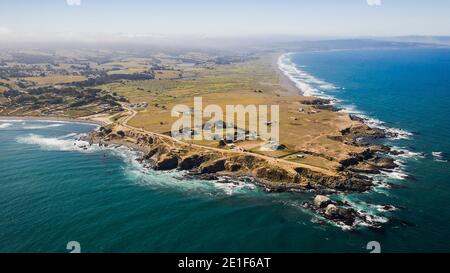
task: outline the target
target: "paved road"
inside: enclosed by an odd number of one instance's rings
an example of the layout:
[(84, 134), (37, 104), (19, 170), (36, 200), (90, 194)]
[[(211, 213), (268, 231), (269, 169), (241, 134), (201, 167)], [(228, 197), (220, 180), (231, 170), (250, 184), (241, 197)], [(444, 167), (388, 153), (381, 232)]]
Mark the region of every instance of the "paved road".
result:
[[(144, 129), (133, 127), (127, 123), (137, 115), (137, 111), (128, 107), (128, 106), (122, 103), (122, 107), (127, 110), (126, 116), (118, 120), (118, 123), (122, 126), (128, 129), (141, 132), (150, 135), (158, 137), (162, 140), (166, 140), (171, 142), (176, 143), (182, 146), (187, 146), (221, 153), (225, 153), (229, 154), (231, 152), (225, 149), (210, 147), (196, 144), (192, 144), (181, 141), (170, 136), (148, 131)], [(288, 166), (304, 168), (317, 172), (333, 176), (337, 174), (329, 170), (322, 168), (305, 164), (290, 161), (283, 159), (279, 159), (272, 157), (249, 152), (241, 151), (233, 151), (232, 153), (245, 155), (249, 155), (257, 157), (265, 160), (271, 163), (280, 163), (288, 165)]]

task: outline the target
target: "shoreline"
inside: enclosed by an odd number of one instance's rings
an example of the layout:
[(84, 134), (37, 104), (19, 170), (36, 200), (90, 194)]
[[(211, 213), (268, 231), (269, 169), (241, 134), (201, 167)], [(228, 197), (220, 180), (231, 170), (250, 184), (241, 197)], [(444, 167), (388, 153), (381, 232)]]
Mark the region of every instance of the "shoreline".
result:
[[(156, 138), (161, 138), (159, 134), (148, 131), (142, 131), (142, 129), (135, 128), (126, 124), (126, 120), (124, 124), (119, 123), (115, 125), (97, 120), (89, 119), (89, 117), (74, 118), (58, 117), (57, 116), (51, 117), (13, 116), (0, 116), (0, 119), (8, 120), (23, 120), (42, 121), (69, 122), (96, 125), (103, 127), (112, 126), (112, 128), (117, 127), (128, 130), (131, 135), (129, 138), (137, 140), (138, 143), (134, 143), (120, 139), (115, 139), (115, 141), (111, 141), (111, 144), (123, 145), (133, 150), (135, 150), (146, 153), (152, 148), (139, 145), (139, 140), (134, 136), (142, 134)], [(205, 151), (222, 154), (222, 156), (231, 157), (236, 155), (247, 156), (252, 156), (259, 159), (274, 163), (280, 161), (276, 158), (266, 159), (268, 158), (258, 154), (247, 152), (243, 153), (227, 154), (229, 151), (225, 150), (211, 149), (208, 147), (201, 146), (193, 147), (189, 144), (184, 142), (181, 143), (176, 141), (169, 136), (164, 136), (164, 138), (170, 142), (174, 141), (172, 146), (180, 148), (186, 148), (192, 152), (199, 150), (205, 152)], [(289, 92), (293, 92), (295, 89), (295, 96), (302, 97), (302, 91), (280, 66), (280, 59), (290, 53), (282, 53), (275, 56), (277, 57), (273, 59), (272, 63), (279, 78), (281, 87)], [(294, 167), (290, 164), (280, 163), (287, 166), (279, 166), (279, 164), (274, 164), (281, 170), (285, 170), (286, 167), (293, 168), (303, 168), (324, 176), (329, 176), (331, 175), (314, 168), (298, 165)], [(284, 182), (281, 188), (287, 189), (291, 187), (297, 189), (299, 186), (294, 183)], [(280, 187), (269, 181), (267, 181), (266, 185), (269, 184), (275, 188), (279, 189)], [(92, 130), (89, 134), (93, 135), (99, 131), (97, 130)], [(109, 142), (99, 138), (97, 139), (101, 142), (107, 143)], [(357, 120), (362, 124), (367, 125), (363, 120)], [(332, 190), (342, 191), (340, 189), (329, 188)], [(353, 174), (357, 174), (359, 172), (349, 171)], [(341, 189), (344, 191), (350, 190), (351, 186), (347, 189)], [(344, 175), (344, 173), (338, 173), (335, 175)], [(313, 96), (313, 98), (322, 98), (317, 96)], [(132, 114), (127, 120), (131, 117), (132, 119)]]
[[(353, 112), (349, 109), (338, 106), (336, 111), (348, 114), (350, 118), (373, 129), (379, 130), (386, 135), (380, 139), (388, 140), (409, 139), (413, 134), (402, 129), (385, 126), (385, 123), (369, 116), (365, 115), (364, 112)], [(291, 79), (289, 75), (289, 71), (284, 70), (281, 66), (284, 58), (288, 59), (291, 64), (286, 64), (286, 66), (292, 66), (296, 71), (305, 73), (305, 74), (322, 83), (329, 84), (328, 82), (315, 78), (315, 76), (298, 69), (295, 63), (292, 62), (289, 55), (296, 53), (294, 52), (285, 53), (279, 54), (277, 58), (277, 68), (282, 79), (279, 81), (285, 81), (287, 80), (299, 90), (300, 96), (305, 96), (328, 100), (329, 104), (334, 106), (336, 102), (340, 101), (339, 98), (326, 94), (326, 91), (320, 90), (320, 85), (321, 84), (317, 84), (319, 87), (313, 86), (309, 83), (305, 83), (306, 86), (310, 87), (318, 92), (324, 92), (323, 97), (319, 94), (305, 95), (305, 92), (300, 87), (295, 80)], [(392, 159), (396, 167), (390, 169), (380, 173), (383, 177), (387, 179), (391, 178), (390, 174), (399, 174), (399, 179), (403, 180), (409, 178), (410, 176), (403, 168), (404, 166), (401, 160), (401, 156), (411, 152), (408, 150), (397, 150), (394, 144), (389, 144), (383, 143), (380, 145), (387, 147), (389, 151), (379, 151), (380, 154)], [(308, 202), (305, 207), (310, 209), (320, 214), (324, 214), (324, 210)], [(390, 187), (390, 182), (386, 182), (384, 179), (380, 181), (376, 181), (371, 178), (373, 180), (374, 184), (370, 191), (377, 187), (379, 182), (381, 186), (386, 186)], [(366, 145), (377, 145), (374, 139), (367, 138)], [(356, 170), (352, 171), (356, 173), (360, 173)], [(325, 50), (328, 52), (334, 50)], [(318, 52), (325, 52), (325, 51), (315, 51)], [(302, 81), (302, 78), (297, 81)], [(340, 191), (335, 193), (341, 193)]]
[[(319, 99), (324, 99), (329, 101), (329, 104), (334, 106), (337, 103), (342, 102), (340, 99), (326, 93), (326, 91), (320, 90), (322, 84), (328, 86), (332, 89), (340, 89), (333, 84), (317, 78), (313, 75), (298, 69), (296, 65), (290, 59), (289, 55), (296, 53), (294, 52), (283, 53), (277, 55), (277, 69), (283, 78), (283, 81), (287, 80), (300, 92), (300, 96), (311, 97)], [(407, 139), (413, 135), (413, 134), (403, 129), (387, 126), (385, 122), (366, 115), (363, 111), (358, 111), (355, 106), (354, 108), (349, 106), (337, 105), (338, 111), (348, 114), (352, 119), (357, 120), (371, 128), (380, 129), (384, 131), (389, 136), (385, 138), (396, 140), (397, 139)], [(288, 66), (292, 66), (298, 73), (302, 72), (316, 82), (317, 87), (313, 86), (309, 83), (305, 83), (299, 78), (298, 83), (289, 76), (287, 71), (280, 67), (281, 58), (288, 58), (292, 64), (285, 64)], [(300, 83), (305, 84), (313, 94), (306, 94), (307, 91), (303, 90), (298, 84)], [(323, 52), (346, 51), (353, 50), (349, 49), (347, 50), (335, 50), (309, 51), (318, 53)], [(324, 94), (315, 94), (315, 92), (320, 92)]]
[[(143, 157), (137, 160), (143, 167), (161, 171), (168, 170), (174, 170), (187, 171), (186, 180), (190, 177), (206, 180), (218, 180), (222, 177), (231, 178), (228, 182), (243, 181), (251, 176), (251, 183), (270, 192), (312, 192), (316, 194), (336, 194), (348, 192), (365, 192), (370, 191), (376, 186), (370, 178), (364, 179), (358, 176), (358, 172), (349, 168), (346, 172), (340, 172), (335, 177), (319, 172), (313, 168), (297, 165), (287, 165), (276, 158), (266, 158), (257, 154), (228, 152), (224, 150), (216, 151), (203, 147), (192, 146), (187, 143), (180, 143), (168, 136), (163, 137), (155, 133), (143, 131), (128, 125), (127, 121), (134, 115), (130, 115), (124, 123), (110, 124), (96, 120), (91, 120), (87, 117), (77, 118), (53, 117), (7, 116), (0, 116), (4, 120), (20, 120), (66, 122), (80, 123), (100, 126), (104, 129), (99, 128), (92, 130), (86, 138), (80, 140), (106, 147), (122, 146), (136, 152), (142, 153)], [(280, 85), (284, 93), (300, 97), (304, 96), (304, 92), (279, 66), (280, 59), (287, 54), (279, 54), (273, 62), (276, 67), (276, 72), (280, 80)], [(330, 218), (331, 222), (336, 222), (338, 218), (343, 217), (352, 222), (360, 217), (353, 212), (353, 208), (344, 208), (345, 204), (336, 204), (339, 209), (343, 208), (342, 213), (352, 213), (348, 215), (336, 215)], [(104, 134), (105, 127), (114, 129), (111, 133)], [(316, 207), (308, 206), (316, 213), (321, 212)], [(124, 137), (117, 137), (119, 130), (123, 130)], [(186, 148), (187, 152), (175, 151)], [(322, 98), (317, 95), (312, 98)], [(367, 125), (363, 120), (358, 121)], [(181, 167), (186, 165), (190, 167)]]
[(100, 121), (83, 119), (72, 118), (60, 117), (51, 117), (29, 116), (4, 116), (0, 115), (0, 120), (11, 121), (23, 120), (26, 121), (47, 122), (65, 122), (76, 123), (94, 125), (101, 126), (105, 126), (106, 124)]
[(279, 78), (279, 84), (284, 90), (288, 92), (287, 95), (302, 96), (303, 96), (303, 91), (297, 86), (296, 86), (295, 82), (291, 80), (281, 68), (279, 62), (281, 58), (287, 54), (291, 54), (289, 53), (278, 53), (272, 62), (272, 65)]
[[(335, 225), (344, 230), (352, 230), (360, 227), (361, 222), (373, 228), (381, 228), (383, 223), (373, 219), (370, 213), (357, 211), (350, 203), (338, 201), (330, 201), (330, 205), (337, 207), (337, 213), (334, 215), (327, 215), (326, 211), (321, 207), (316, 207), (315, 203), (318, 196), (342, 193), (347, 192), (344, 190), (328, 188), (323, 185), (317, 188), (305, 189), (301, 184), (284, 182), (280, 183), (258, 177), (249, 173), (241, 172), (235, 173), (226, 171), (199, 172), (195, 168), (192, 170), (176, 168), (177, 171), (184, 172), (183, 179), (189, 180), (194, 179), (207, 181), (211, 181), (215, 183), (249, 183), (269, 193), (279, 193), (283, 192), (300, 193), (311, 193), (316, 196), (313, 202), (305, 202), (301, 204), (303, 208), (313, 211), (328, 221), (330, 225)], [(100, 137), (98, 142), (91, 142), (89, 137), (77, 139), (89, 143), (89, 146), (96, 145), (110, 149), (116, 149), (125, 148), (130, 151), (137, 154), (136, 161), (144, 169), (152, 169), (158, 171), (163, 171), (167, 169), (157, 169), (146, 160), (145, 156), (155, 148), (147, 146), (142, 143), (132, 143), (125, 139), (115, 140), (104, 142)], [(77, 119), (57, 118), (47, 118), (43, 120), (38, 117), (22, 118), (19, 120), (52, 121), (59, 121), (89, 124), (94, 124), (86, 121), (79, 122)], [(76, 147), (86, 150), (87, 145)], [(9, 117), (10, 121), (18, 117)], [(98, 129), (91, 132), (93, 133), (98, 132)], [(162, 154), (163, 157), (167, 154)], [(196, 154), (194, 152), (191, 156)], [(384, 206), (393, 207), (388, 205)]]

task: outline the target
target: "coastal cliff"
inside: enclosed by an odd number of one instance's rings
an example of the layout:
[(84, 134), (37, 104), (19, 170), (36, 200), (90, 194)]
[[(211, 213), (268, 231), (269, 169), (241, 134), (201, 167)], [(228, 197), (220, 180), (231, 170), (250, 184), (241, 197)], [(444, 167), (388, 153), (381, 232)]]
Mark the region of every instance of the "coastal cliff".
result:
[[(244, 177), (252, 177), (254, 183), (262, 186), (271, 191), (305, 190), (326, 191), (338, 191), (361, 192), (369, 190), (373, 184), (371, 179), (357, 173), (376, 173), (384, 169), (388, 170), (397, 167), (390, 159), (378, 156), (380, 152), (388, 152), (390, 148), (383, 146), (367, 146), (362, 153), (352, 154), (341, 162), (340, 168), (334, 172), (325, 171), (321, 169), (284, 160), (247, 152), (239, 152), (205, 147), (178, 141), (167, 136), (126, 128), (120, 125), (113, 125), (101, 127), (86, 138), (91, 144), (95, 143), (103, 146), (114, 145), (124, 145), (142, 152), (142, 157), (138, 160), (146, 167), (161, 171), (174, 170), (180, 170), (187, 171), (187, 176), (216, 180), (220, 176), (231, 176), (238, 179)], [(372, 134), (370, 127), (363, 131), (359, 128), (348, 128), (341, 136), (349, 141)]]

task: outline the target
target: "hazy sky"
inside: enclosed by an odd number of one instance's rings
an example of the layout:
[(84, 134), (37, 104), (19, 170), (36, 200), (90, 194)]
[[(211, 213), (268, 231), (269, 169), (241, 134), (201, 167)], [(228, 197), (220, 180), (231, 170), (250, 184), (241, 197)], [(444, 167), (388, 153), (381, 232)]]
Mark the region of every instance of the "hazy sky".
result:
[(450, 0), (274, 0), (100, 0), (0, 0), (0, 40), (29, 39), (94, 39), (148, 37), (198, 35), (210, 37), (225, 36), (295, 35), (310, 36), (386, 36), (409, 35), (450, 35)]

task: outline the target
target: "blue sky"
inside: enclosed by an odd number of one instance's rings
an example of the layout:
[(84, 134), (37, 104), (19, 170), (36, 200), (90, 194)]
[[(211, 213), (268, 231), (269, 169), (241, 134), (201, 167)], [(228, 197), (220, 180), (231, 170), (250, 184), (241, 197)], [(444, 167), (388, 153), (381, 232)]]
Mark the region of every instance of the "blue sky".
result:
[(200, 35), (213, 37), (222, 36), (298, 35), (305, 36), (385, 36), (408, 35), (450, 35), (450, 0), (318, 0), (180, 0), (1, 0), (0, 5), (0, 38), (66, 37), (125, 36), (161, 36)]

